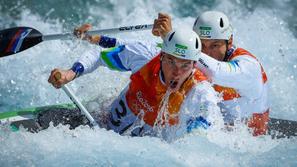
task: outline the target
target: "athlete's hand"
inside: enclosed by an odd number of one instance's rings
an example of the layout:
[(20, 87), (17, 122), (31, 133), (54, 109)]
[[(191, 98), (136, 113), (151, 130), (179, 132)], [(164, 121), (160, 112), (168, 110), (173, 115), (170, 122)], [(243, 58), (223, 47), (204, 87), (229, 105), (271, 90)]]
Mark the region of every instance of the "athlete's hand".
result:
[(154, 20), (154, 26), (153, 24), (152, 34), (156, 36), (161, 36), (162, 39), (164, 39), (164, 38), (172, 29), (171, 21), (171, 17), (167, 14), (163, 13), (159, 13), (158, 16), (158, 18)]
[(78, 38), (83, 39), (81, 40), (86, 40), (93, 44), (95, 44), (99, 42), (101, 37), (100, 35), (89, 35), (88, 36), (87, 31), (91, 30), (92, 26), (91, 24), (83, 24), (83, 25), (74, 29), (73, 34)]
[(56, 88), (60, 88), (65, 84), (66, 84), (71, 81), (75, 78), (76, 73), (71, 70), (65, 70), (56, 69), (52, 70), (48, 80), (49, 84), (50, 83)]

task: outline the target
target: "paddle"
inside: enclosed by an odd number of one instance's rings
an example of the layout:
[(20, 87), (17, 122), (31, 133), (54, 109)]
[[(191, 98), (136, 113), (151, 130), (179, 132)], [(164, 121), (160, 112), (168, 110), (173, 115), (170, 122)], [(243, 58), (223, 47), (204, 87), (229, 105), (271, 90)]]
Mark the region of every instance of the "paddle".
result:
[[(86, 109), (75, 95), (68, 87), (67, 85), (63, 85), (62, 88), (63, 90), (71, 100), (83, 113), (88, 119), (90, 121), (91, 125), (95, 126), (99, 126), (98, 125), (94, 119), (90, 114), (87, 109)], [(56, 73), (55, 76), (56, 79), (60, 79), (61, 77), (61, 73)]]
[[(0, 58), (3, 57), (11, 55), (22, 51), (34, 46), (43, 41), (62, 39), (62, 40), (69, 39), (74, 36), (73, 33), (56, 34), (48, 35), (44, 35), (37, 30), (33, 28), (29, 27), (14, 27), (16, 28), (11, 28), (3, 30), (0, 31)], [(143, 24), (145, 25), (140, 25), (121, 27), (118, 28), (104, 29), (92, 31), (88, 31), (88, 35), (101, 34), (116, 33), (130, 31), (138, 31), (152, 29), (153, 25), (151, 24), (147, 24), (149, 25)]]

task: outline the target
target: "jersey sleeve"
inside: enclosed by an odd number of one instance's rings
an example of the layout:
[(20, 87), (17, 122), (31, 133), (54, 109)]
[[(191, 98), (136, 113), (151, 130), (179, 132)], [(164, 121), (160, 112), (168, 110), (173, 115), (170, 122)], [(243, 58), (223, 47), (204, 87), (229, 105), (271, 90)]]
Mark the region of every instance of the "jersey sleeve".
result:
[(231, 87), (235, 89), (243, 96), (252, 98), (256, 98), (259, 96), (259, 92), (262, 92), (263, 87), (262, 86), (262, 77), (261, 66), (259, 62), (255, 59), (247, 55), (243, 55), (235, 58), (230, 61), (226, 62), (219, 61), (207, 55), (202, 53), (199, 59), (197, 64), (199, 69), (200, 69), (210, 78), (213, 83), (226, 87)]
[(154, 44), (145, 42), (135, 41), (125, 45), (121, 45), (117, 47), (102, 51), (101, 54), (100, 60), (99, 60), (102, 65), (114, 70), (123, 71), (130, 71), (134, 73), (147, 63), (160, 52), (158, 48)]
[(148, 62), (155, 56), (158, 54), (159, 50), (153, 43), (140, 42), (135, 41), (125, 45), (119, 45), (119, 46), (106, 49), (99, 47), (94, 48), (86, 53), (77, 60), (76, 64), (79, 63), (83, 66), (83, 70), (82, 74), (90, 73), (100, 66), (106, 67), (112, 70), (121, 71), (132, 71), (132, 73), (137, 71), (144, 65)]

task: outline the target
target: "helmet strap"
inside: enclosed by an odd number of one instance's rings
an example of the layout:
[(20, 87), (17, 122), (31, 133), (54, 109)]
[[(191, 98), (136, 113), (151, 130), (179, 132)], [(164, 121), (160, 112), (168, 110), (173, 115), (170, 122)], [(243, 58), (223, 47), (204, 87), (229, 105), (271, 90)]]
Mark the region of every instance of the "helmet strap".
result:
[(225, 40), (226, 48), (225, 56), (224, 57), (223, 61), (228, 61), (228, 60), (230, 56), (228, 53), (228, 40)]
[(225, 62), (229, 60), (230, 57), (233, 53), (235, 49), (234, 50), (233, 45), (229, 50), (228, 45), (229, 47), (229, 41), (232, 45), (233, 41), (233, 35), (230, 35), (232, 36), (228, 39), (230, 40), (225, 40), (226, 48), (225, 56), (223, 60), (224, 62), (225, 60)]
[(163, 71), (162, 65), (163, 55), (161, 55), (160, 62), (160, 72), (161, 78), (165, 83), (165, 77)]

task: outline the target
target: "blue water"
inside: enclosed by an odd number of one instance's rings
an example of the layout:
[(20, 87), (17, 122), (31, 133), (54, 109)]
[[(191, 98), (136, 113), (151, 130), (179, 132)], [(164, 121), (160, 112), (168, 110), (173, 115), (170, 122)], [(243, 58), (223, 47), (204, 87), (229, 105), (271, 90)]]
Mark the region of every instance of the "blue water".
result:
[[(297, 76), (296, 13), (296, 1), (253, 1), (249, 0), (223, 1), (210, 0), (204, 1), (184, 1), (180, 0), (166, 1), (152, 1), (140, 0), (136, 1), (98, 0), (83, 1), (75, 0), (69, 2), (49, 1), (8, 1), (0, 0), (0, 29), (8, 28), (14, 26), (29, 26), (37, 29), (44, 34), (71, 32), (74, 26), (87, 22), (92, 23), (95, 29), (115, 27), (129, 25), (151, 23), (160, 11), (169, 13), (173, 18), (174, 27), (181, 25), (191, 27), (197, 15), (206, 10), (219, 10), (225, 12), (230, 18), (234, 28), (235, 43), (249, 50), (256, 55), (261, 61), (268, 74), (270, 87), (271, 115), (278, 118), (297, 120), (297, 101), (295, 97), (297, 93)], [(137, 138), (125, 137), (103, 129), (92, 130), (84, 127), (71, 131), (64, 126), (56, 128), (52, 127), (37, 134), (28, 133), (23, 131), (14, 134), (2, 126), (0, 132), (0, 166), (297, 166), (297, 140), (272, 140), (268, 137), (252, 138), (243, 127), (231, 133), (221, 132), (211, 133), (206, 136), (195, 134), (180, 139), (172, 143), (168, 143), (158, 138), (147, 137)], [(82, 54), (92, 46), (77, 40), (70, 41), (52, 41), (44, 42), (19, 54), (0, 59), (0, 112), (30, 107), (70, 102), (68, 98), (62, 91), (53, 88), (46, 82), (50, 72), (55, 67), (70, 68), (73, 62)], [(79, 78), (69, 85), (82, 101), (92, 101), (86, 105), (90, 111), (96, 111), (109, 105), (129, 80), (129, 73), (112, 72), (105, 68), (100, 68), (92, 74)], [(152, 36), (149, 31), (120, 34), (110, 34), (116, 37), (156, 41), (161, 41)]]

